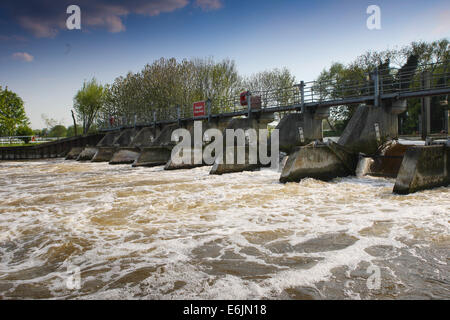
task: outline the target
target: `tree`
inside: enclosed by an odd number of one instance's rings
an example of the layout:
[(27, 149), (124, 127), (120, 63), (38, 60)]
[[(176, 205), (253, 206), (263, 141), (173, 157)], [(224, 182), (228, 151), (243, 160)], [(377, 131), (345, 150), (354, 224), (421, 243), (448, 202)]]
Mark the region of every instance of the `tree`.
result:
[(65, 126), (61, 125), (57, 125), (53, 127), (52, 127), (48, 135), (51, 137), (65, 137), (67, 133), (67, 130)]
[[(293, 103), (294, 95), (294, 91), (286, 90), (282, 90), (284, 89), (293, 87), (296, 81), (295, 77), (291, 73), (287, 68), (279, 69), (275, 68), (275, 69), (263, 71), (252, 75), (243, 81), (243, 87), (251, 91), (253, 95), (261, 96), (263, 106), (284, 106)], [(280, 113), (279, 118), (281, 119), (282, 115)]]
[(29, 120), (28, 119), (25, 112), (23, 100), (15, 93), (11, 91), (9, 91), (7, 87), (3, 90), (0, 85), (0, 135), (6, 135), (10, 136), (14, 135), (18, 127), (22, 125), (28, 125)]
[(31, 137), (29, 137), (34, 135), (34, 131), (27, 125), (22, 125), (18, 127), (15, 134), (22, 137), (24, 137), (20, 139), (26, 144), (31, 140)]
[(62, 121), (59, 121), (55, 119), (51, 118), (45, 114), (41, 114), (41, 118), (44, 123), (45, 124), (47, 129), (50, 130), (54, 127), (58, 125), (61, 125)]
[[(333, 63), (330, 68), (323, 70), (313, 86), (314, 96), (319, 100), (347, 97), (365, 94), (369, 95), (373, 94), (371, 82), (368, 77), (377, 66), (383, 81), (383, 89), (404, 89), (420, 82), (420, 71), (436, 71), (441, 74), (446, 74), (450, 53), (450, 45), (447, 39), (431, 42), (414, 42), (400, 49), (379, 51), (369, 51), (357, 57), (354, 61), (347, 65), (339, 63)], [(400, 115), (402, 125), (401, 133), (412, 133), (418, 130), (418, 116), (420, 112), (420, 99), (408, 99), (408, 112)], [(331, 108), (331, 121), (338, 132), (343, 130), (356, 109), (357, 105), (344, 105)], [(438, 124), (442, 122), (443, 108), (438, 106), (438, 98), (432, 100), (432, 121)], [(369, 87), (368, 91), (364, 92), (359, 88), (364, 87), (364, 83)], [(417, 69), (417, 71), (412, 79), (410, 71)], [(435, 79), (444, 83), (447, 79)], [(436, 70), (436, 68), (443, 68), (443, 70)]]
[(105, 102), (105, 91), (103, 86), (98, 83), (94, 77), (91, 81), (85, 81), (82, 88), (78, 91), (74, 98), (74, 108), (77, 114), (78, 120), (82, 122), (83, 128), (83, 134), (87, 134), (94, 122), (100, 110), (103, 106)]
[(157, 112), (157, 118), (172, 117), (176, 116), (174, 107), (182, 107), (182, 115), (186, 115), (192, 112), (192, 104), (197, 101), (211, 99), (213, 103), (212, 107), (214, 112), (218, 106), (223, 106), (232, 101), (242, 88), (241, 79), (238, 74), (234, 61), (227, 59), (218, 62), (211, 58), (184, 60), (179, 61), (174, 58), (161, 58), (148, 65), (139, 73), (129, 73), (125, 76), (121, 76), (115, 79), (113, 83), (105, 87), (105, 103), (98, 118), (99, 125), (106, 125), (112, 116), (116, 124), (133, 124), (135, 115), (139, 122), (153, 122), (153, 112)]
[(67, 137), (69, 138), (70, 137), (76, 136), (75, 129), (75, 128), (72, 124), (72, 126), (67, 127), (66, 136)]

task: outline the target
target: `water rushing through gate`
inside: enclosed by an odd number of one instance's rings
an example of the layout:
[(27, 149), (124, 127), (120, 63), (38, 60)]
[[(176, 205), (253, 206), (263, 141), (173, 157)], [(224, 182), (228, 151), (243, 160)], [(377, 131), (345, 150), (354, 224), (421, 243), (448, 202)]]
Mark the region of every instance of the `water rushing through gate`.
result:
[[(296, 183), (278, 184), (279, 173), (269, 170), (214, 176), (209, 175), (209, 167), (177, 171), (164, 171), (162, 167), (148, 168), (51, 160), (23, 162), (0, 162), (0, 298), (64, 298), (237, 299), (267, 298), (272, 299), (298, 299), (347, 298), (351, 299), (430, 298), (450, 298), (450, 188), (440, 188), (405, 196), (392, 195), (393, 180), (374, 178), (343, 178), (327, 183), (309, 179)], [(80, 289), (68, 289), (68, 271), (77, 267), (80, 271)], [(379, 287), (375, 280), (377, 267), (379, 271)]]

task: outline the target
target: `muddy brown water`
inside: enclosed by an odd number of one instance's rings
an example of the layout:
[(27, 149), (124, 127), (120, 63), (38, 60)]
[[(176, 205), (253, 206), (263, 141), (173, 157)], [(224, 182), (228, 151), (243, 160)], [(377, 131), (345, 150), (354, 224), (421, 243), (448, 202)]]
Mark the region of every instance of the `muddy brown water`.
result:
[[(336, 179), (328, 183), (307, 179), (299, 183), (279, 184), (279, 172), (269, 170), (214, 176), (209, 175), (209, 167), (177, 171), (164, 171), (162, 167), (146, 168), (59, 160), (0, 163), (0, 299), (40, 299), (350, 299), (450, 299), (450, 188), (440, 188), (405, 196), (391, 194), (394, 180), (368, 177)], [(79, 288), (67, 285), (74, 279), (80, 279)], [(71, 276), (73, 270), (79, 270), (79, 278)]]

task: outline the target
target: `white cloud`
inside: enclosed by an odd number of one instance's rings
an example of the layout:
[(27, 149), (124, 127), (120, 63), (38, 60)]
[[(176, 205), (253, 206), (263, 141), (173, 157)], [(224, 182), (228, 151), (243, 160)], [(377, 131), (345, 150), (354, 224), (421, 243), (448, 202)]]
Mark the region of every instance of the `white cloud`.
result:
[(34, 58), (31, 54), (24, 52), (15, 52), (17, 53), (13, 53), (12, 56), (13, 59), (18, 60), (25, 62), (31, 62), (35, 59)]
[[(183, 8), (187, 6), (191, 3), (205, 11), (217, 10), (223, 7), (223, 0), (130, 0), (126, 1), (118, 0), (77, 0), (76, 3), (81, 9), (81, 29), (98, 28), (103, 28), (112, 33), (122, 32), (126, 30), (124, 19), (132, 14), (154, 17), (164, 13), (169, 13)], [(72, 0), (60, 0), (56, 6), (54, 0), (28, 0), (28, 4), (24, 5), (14, 0), (2, 0), (2, 4), (12, 12), (14, 12), (15, 19), (20, 26), (38, 38), (52, 38), (56, 36), (58, 32), (66, 28), (66, 20), (68, 16), (64, 10), (68, 5), (72, 4)]]
[[(113, 33), (125, 31), (124, 18), (131, 14), (151, 16), (156, 16), (165, 13), (169, 13), (185, 7), (189, 4), (189, 0), (130, 0), (126, 1), (112, 0), (77, 0), (77, 4), (81, 10), (81, 25), (82, 29), (91, 27), (96, 28), (104, 28)], [(24, 6), (16, 1), (10, 0), (6, 0), (11, 8), (17, 12), (17, 21), (19, 25), (33, 34), (36, 38), (51, 38), (56, 36), (60, 30), (64, 30), (67, 17), (65, 10), (61, 10), (61, 7), (71, 4), (65, 0), (57, 6), (54, 5), (54, 0), (30, 0), (31, 3), (36, 2), (35, 5)], [(33, 10), (33, 8), (37, 8), (39, 2), (41, 10)]]
[(201, 8), (205, 11), (216, 10), (220, 9), (223, 7), (223, 3), (222, 0), (196, 0), (195, 3), (195, 5)]
[(23, 17), (19, 17), (19, 24), (25, 29), (29, 30), (35, 37), (40, 38), (51, 38), (55, 37), (58, 32), (57, 27), (50, 21), (46, 21), (37, 17), (25, 16), (21, 16)]

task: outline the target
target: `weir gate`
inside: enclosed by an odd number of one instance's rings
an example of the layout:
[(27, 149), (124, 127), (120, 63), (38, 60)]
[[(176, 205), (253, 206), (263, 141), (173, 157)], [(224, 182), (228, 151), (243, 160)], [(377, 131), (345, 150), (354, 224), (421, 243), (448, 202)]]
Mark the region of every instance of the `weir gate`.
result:
[[(225, 130), (230, 129), (265, 129), (274, 119), (274, 113), (283, 115), (275, 128), (279, 130), (279, 150), (287, 154), (282, 163), (280, 182), (293, 182), (309, 177), (324, 180), (360, 173), (398, 178), (394, 188), (395, 193), (408, 193), (428, 188), (450, 184), (449, 172), (450, 168), (448, 130), (448, 107), (445, 115), (447, 139), (436, 142), (428, 141), (424, 147), (398, 144), (398, 115), (407, 110), (407, 98), (422, 98), (422, 130), (424, 139), (430, 131), (430, 96), (440, 96), (445, 103), (450, 92), (448, 63), (425, 66), (427, 71), (419, 71), (418, 66), (409, 60), (401, 69), (388, 68), (375, 70), (364, 79), (345, 81), (339, 80), (304, 82), (291, 87), (264, 91), (243, 92), (240, 97), (209, 100), (195, 106), (175, 106), (171, 108), (150, 110), (125, 114), (101, 114), (102, 135), (77, 138), (80, 142), (70, 148), (68, 142), (53, 143), (53, 153), (47, 143), (35, 148), (48, 152), (25, 153), (23, 148), (14, 149), (8, 148), (0, 152), (0, 160), (32, 159), (59, 156), (81, 161), (108, 162), (112, 164), (130, 164), (134, 166), (149, 166), (164, 165), (167, 170), (185, 169), (207, 164), (203, 163), (192, 163), (174, 164), (171, 160), (171, 153), (175, 143), (172, 139), (172, 132), (183, 127), (193, 134), (195, 121), (202, 121), (202, 134), (209, 129)], [(337, 142), (323, 142), (322, 121), (329, 117), (332, 106), (358, 105), (356, 111)], [(245, 163), (237, 165), (214, 163), (210, 173), (219, 174), (256, 169), (264, 165), (248, 162), (248, 151), (246, 151)], [(207, 146), (207, 141), (200, 146), (192, 146), (192, 152)], [(233, 142), (234, 148), (246, 147)]]

